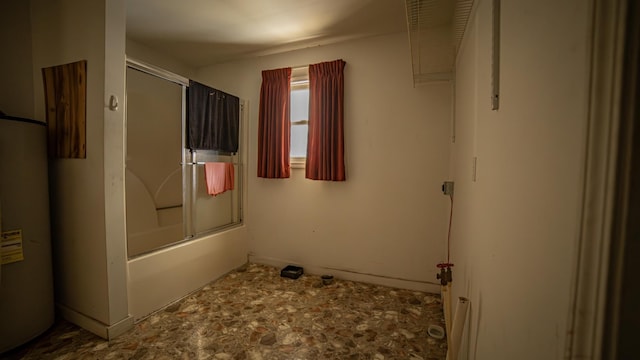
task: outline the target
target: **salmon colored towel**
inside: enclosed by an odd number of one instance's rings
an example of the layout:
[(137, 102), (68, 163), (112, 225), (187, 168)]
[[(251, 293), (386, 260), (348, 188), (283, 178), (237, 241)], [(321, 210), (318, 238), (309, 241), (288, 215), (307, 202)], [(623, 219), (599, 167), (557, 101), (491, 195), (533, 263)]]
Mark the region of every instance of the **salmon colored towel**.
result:
[(216, 162), (207, 162), (204, 167), (205, 175), (205, 180), (208, 194), (215, 196), (225, 192), (225, 191), (234, 189), (234, 167), (232, 163)]

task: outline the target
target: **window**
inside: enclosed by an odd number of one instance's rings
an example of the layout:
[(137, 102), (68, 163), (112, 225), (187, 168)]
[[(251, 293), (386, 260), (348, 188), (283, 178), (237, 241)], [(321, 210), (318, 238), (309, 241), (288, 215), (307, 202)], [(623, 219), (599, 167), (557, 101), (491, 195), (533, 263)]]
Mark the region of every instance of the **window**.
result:
[(307, 67), (292, 70), (290, 111), (291, 133), (290, 162), (292, 167), (297, 168), (304, 168), (307, 152), (307, 145), (309, 109), (309, 85)]

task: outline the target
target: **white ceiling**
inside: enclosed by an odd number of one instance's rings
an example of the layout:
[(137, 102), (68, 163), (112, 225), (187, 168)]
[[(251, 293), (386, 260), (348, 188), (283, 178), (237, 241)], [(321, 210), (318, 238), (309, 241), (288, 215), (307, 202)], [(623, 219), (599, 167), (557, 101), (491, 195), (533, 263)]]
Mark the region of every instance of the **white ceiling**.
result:
[(126, 0), (127, 10), (127, 38), (174, 57), (193, 67), (197, 67), (249, 57), (272, 54), (370, 36), (407, 31), (405, 0)]

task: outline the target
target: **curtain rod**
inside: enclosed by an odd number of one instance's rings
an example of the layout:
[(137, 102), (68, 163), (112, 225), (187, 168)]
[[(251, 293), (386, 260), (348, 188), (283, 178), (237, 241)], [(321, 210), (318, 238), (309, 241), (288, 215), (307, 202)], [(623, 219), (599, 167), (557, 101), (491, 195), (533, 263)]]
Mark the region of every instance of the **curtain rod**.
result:
[(305, 68), (309, 69), (307, 68), (311, 65), (313, 65), (322, 63), (324, 62), (316, 62), (312, 64), (308, 64), (300, 65), (290, 66), (291, 69), (294, 70)]
[[(202, 161), (198, 161), (194, 162), (181, 162), (180, 165), (204, 165), (208, 162)], [(241, 166), (244, 164), (237, 162), (232, 162), (234, 161), (229, 162), (221, 161), (208, 161), (211, 163), (215, 163), (219, 162), (224, 163), (229, 163), (237, 166)]]

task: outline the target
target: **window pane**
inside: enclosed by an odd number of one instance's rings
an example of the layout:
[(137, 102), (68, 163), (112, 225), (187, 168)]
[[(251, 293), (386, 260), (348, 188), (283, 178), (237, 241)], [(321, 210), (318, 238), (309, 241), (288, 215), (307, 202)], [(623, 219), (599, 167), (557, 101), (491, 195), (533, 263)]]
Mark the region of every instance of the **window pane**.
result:
[(303, 89), (291, 90), (291, 121), (308, 120), (309, 94), (308, 88)]
[[(308, 120), (309, 92), (308, 87), (306, 88), (291, 90), (291, 123), (302, 120)], [(307, 142), (308, 124), (296, 124), (291, 126), (291, 140), (290, 157), (295, 158), (305, 158), (307, 151)]]
[(307, 141), (308, 125), (297, 125), (291, 126), (291, 140), (290, 157), (306, 157), (307, 149)]

